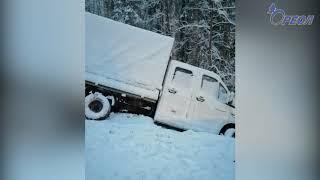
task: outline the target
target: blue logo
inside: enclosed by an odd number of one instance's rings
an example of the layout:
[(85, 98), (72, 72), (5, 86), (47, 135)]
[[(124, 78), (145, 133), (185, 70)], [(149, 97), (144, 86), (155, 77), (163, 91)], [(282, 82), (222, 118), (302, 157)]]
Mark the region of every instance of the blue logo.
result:
[(286, 15), (285, 11), (276, 7), (274, 3), (272, 3), (269, 7), (267, 14), (270, 14), (270, 22), (271, 24), (276, 26), (280, 25), (284, 26), (285, 25), (312, 25), (314, 19), (314, 15)]

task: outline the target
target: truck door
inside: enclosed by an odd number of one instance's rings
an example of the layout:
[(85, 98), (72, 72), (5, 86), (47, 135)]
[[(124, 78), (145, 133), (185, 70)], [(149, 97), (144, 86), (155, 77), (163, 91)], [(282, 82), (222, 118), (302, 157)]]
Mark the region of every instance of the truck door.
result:
[(191, 98), (192, 87), (194, 76), (192, 71), (185, 68), (177, 67), (173, 67), (173, 69), (169, 70), (166, 78), (165, 83), (159, 103), (157, 109), (155, 117), (156, 120), (162, 122), (171, 122), (171, 124), (177, 124), (177, 122), (186, 120), (187, 114), (189, 109)]
[(202, 129), (206, 131), (214, 131), (217, 127), (221, 121), (228, 118), (227, 111), (228, 111), (227, 106), (224, 102), (227, 101), (227, 93), (226, 89), (222, 86), (216, 78), (205, 75), (203, 74), (201, 84), (199, 89), (195, 91), (192, 97), (192, 108), (190, 117), (189, 121), (191, 121), (198, 128)]

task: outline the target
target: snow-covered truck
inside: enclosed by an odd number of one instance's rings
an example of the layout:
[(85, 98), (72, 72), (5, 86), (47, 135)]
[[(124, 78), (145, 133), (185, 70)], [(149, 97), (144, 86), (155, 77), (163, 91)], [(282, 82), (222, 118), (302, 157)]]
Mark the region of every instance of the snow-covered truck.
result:
[(106, 119), (110, 112), (124, 112), (140, 114), (152, 117), (158, 123), (184, 130), (204, 131), (219, 134), (223, 134), (234, 137), (235, 129), (234, 107), (229, 105), (232, 100), (232, 95), (222, 80), (216, 73), (174, 60), (170, 57), (174, 39), (169, 37), (118, 22), (99, 16), (90, 13), (86, 13), (86, 36), (85, 89), (86, 96), (85, 101), (85, 114), (87, 119), (92, 119), (97, 120)]

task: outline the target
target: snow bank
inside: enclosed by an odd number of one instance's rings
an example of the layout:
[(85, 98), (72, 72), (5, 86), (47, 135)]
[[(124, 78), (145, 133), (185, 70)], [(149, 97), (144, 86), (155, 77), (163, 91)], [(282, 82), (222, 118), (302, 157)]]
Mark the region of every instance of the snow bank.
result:
[(106, 180), (110, 179), (115, 180), (175, 180), (234, 180), (234, 139), (207, 133), (202, 133), (190, 131), (182, 132), (178, 132), (162, 128), (153, 124), (152, 118), (137, 115), (125, 114), (111, 114), (110, 118), (105, 121), (86, 121), (86, 178), (89, 180)]
[[(165, 36), (128, 25), (121, 23), (99, 16), (90, 13), (86, 13), (86, 76), (91, 73), (91, 77), (98, 76), (103, 77), (107, 80), (104, 81), (100, 79), (99, 82), (104, 82), (106, 86), (112, 85), (116, 82), (122, 82), (132, 86), (141, 87), (150, 90), (161, 89), (163, 79), (169, 59), (174, 39), (170, 37)], [(126, 86), (120, 86), (121, 90), (126, 91)], [(110, 79), (115, 81), (110, 83)]]

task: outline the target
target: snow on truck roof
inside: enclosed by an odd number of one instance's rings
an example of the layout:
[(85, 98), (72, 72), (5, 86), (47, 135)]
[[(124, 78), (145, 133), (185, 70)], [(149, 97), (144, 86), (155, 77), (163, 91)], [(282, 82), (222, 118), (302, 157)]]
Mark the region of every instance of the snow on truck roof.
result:
[(118, 22), (99, 16), (90, 13), (86, 13), (86, 56), (85, 68), (86, 74), (86, 80), (90, 79), (90, 81), (94, 80), (96, 76), (102, 83), (101, 78), (114, 80), (119, 83), (120, 82), (150, 90), (161, 89), (163, 80), (171, 52), (174, 40), (173, 38), (142, 29)]

